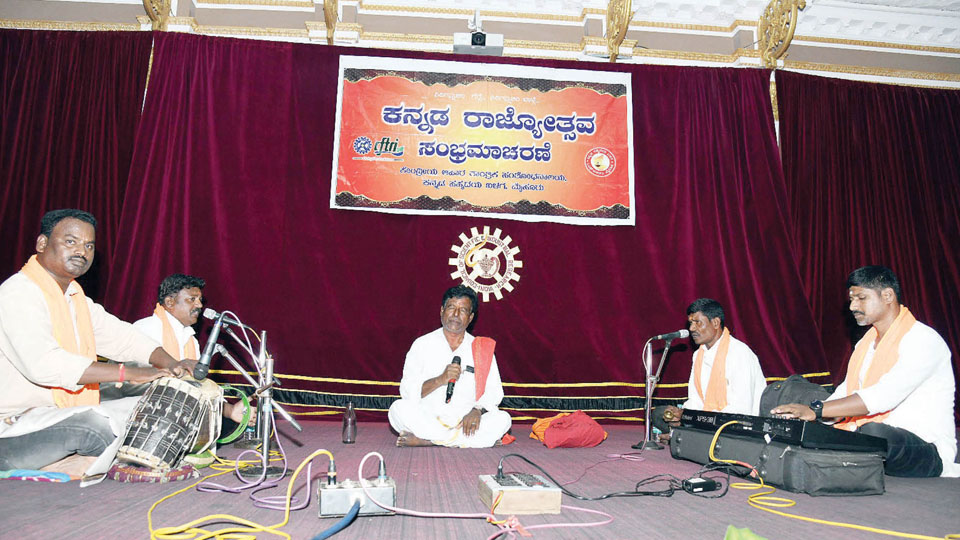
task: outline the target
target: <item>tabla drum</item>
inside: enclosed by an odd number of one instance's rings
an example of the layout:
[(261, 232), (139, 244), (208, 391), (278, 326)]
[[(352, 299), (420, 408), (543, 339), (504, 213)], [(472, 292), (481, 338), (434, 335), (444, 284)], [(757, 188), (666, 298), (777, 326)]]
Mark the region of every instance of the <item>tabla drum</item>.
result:
[(196, 440), (188, 454), (200, 454), (214, 446), (221, 433), (224, 397), (223, 388), (209, 379), (198, 382), (188, 375), (185, 380), (199, 385), (200, 392), (209, 405), (209, 409), (206, 418), (202, 418)]
[[(128, 422), (123, 441), (117, 453), (118, 461), (136, 464), (163, 471), (178, 467), (186, 454), (198, 447), (198, 440), (202, 431), (207, 430), (206, 441), (200, 441), (201, 451), (211, 445), (218, 435), (220, 422), (219, 414), (222, 394), (215, 396), (209, 387), (205, 390), (203, 384), (190, 378), (180, 379), (168, 377), (155, 380), (137, 404)], [(216, 412), (216, 419), (209, 418)], [(215, 383), (205, 381), (215, 387)]]

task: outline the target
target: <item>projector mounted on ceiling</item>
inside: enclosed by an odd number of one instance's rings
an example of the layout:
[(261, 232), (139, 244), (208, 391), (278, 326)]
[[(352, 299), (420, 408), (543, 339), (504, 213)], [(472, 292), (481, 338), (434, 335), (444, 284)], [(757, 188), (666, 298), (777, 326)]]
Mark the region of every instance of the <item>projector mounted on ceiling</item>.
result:
[(482, 28), (482, 23), (479, 9), (477, 9), (467, 24), (471, 32), (458, 33), (454, 33), (454, 53), (463, 54), (472, 54), (483, 55), (502, 56), (503, 50), (503, 34), (489, 34), (484, 32)]
[(501, 56), (503, 52), (503, 34), (488, 34), (481, 31), (476, 31), (471, 33), (454, 33), (454, 53)]

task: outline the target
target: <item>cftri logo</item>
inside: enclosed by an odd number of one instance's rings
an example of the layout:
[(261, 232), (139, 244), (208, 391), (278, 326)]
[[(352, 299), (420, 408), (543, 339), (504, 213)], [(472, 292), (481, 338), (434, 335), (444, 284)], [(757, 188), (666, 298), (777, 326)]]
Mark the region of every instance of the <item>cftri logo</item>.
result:
[(388, 137), (383, 137), (382, 139), (374, 144), (374, 154), (378, 156), (385, 154), (389, 154), (395, 156), (402, 156), (404, 152), (404, 147), (399, 144), (399, 139), (392, 140)]

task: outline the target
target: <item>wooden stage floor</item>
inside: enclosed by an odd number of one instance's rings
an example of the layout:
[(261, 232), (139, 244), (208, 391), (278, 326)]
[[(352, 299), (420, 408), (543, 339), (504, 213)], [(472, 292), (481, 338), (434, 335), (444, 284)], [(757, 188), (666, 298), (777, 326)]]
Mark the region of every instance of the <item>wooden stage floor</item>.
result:
[[(394, 435), (384, 423), (360, 423), (357, 444), (341, 444), (339, 423), (306, 421), (304, 433), (297, 433), (281, 422), (282, 440), (292, 469), (315, 450), (322, 448), (334, 453), (340, 479), (357, 479), (357, 467), (364, 455), (375, 450), (384, 456), (388, 473), (397, 483), (397, 506), (417, 511), (447, 513), (485, 513), (478, 495), (478, 474), (494, 474), (501, 455), (518, 453), (542, 466), (570, 491), (589, 496), (634, 489), (636, 482), (662, 473), (684, 478), (694, 475), (701, 465), (672, 459), (668, 450), (649, 450), (624, 460), (620, 455), (636, 452), (629, 447), (643, 436), (637, 427), (605, 426), (610, 437), (598, 447), (586, 449), (548, 449), (529, 437), (529, 424), (515, 425), (512, 431), (518, 441), (508, 446), (482, 450), (461, 450), (437, 448), (396, 448)], [(749, 529), (761, 537), (780, 540), (894, 538), (885, 534), (835, 526), (778, 515), (749, 506), (747, 499), (751, 491), (732, 489), (722, 498), (704, 500), (681, 491), (670, 497), (651, 496), (583, 501), (564, 496), (563, 505), (608, 513), (614, 521), (604, 526), (536, 529), (529, 532), (542, 539), (723, 539), (728, 525)], [(5, 480), (0, 483), (0, 539), (81, 538), (149, 539), (148, 512), (156, 501), (195, 482), (187, 481), (165, 484), (126, 484), (109, 480), (81, 490), (77, 482), (58, 484)], [(775, 494), (796, 502), (794, 506), (774, 510), (808, 519), (831, 521), (934, 538), (960, 532), (960, 479), (906, 479), (886, 477), (885, 495), (858, 497), (817, 497), (780, 491)], [(333, 537), (340, 539), (484, 539), (498, 532), (497, 528), (481, 519), (434, 518), (400, 516), (362, 517)], [(239, 494), (199, 492), (194, 487), (159, 504), (152, 514), (153, 528), (179, 526), (211, 514), (230, 514), (265, 526), (283, 522), (284, 512), (255, 507), (247, 491)], [(296, 539), (311, 539), (337, 520), (319, 518), (316, 485), (325, 475), (328, 460), (323, 456), (314, 461), (311, 488), (305, 489), (303, 473), (296, 479), (296, 497), (312, 496), (308, 507), (291, 512), (289, 522), (279, 529)], [(583, 524), (604, 519), (599, 516), (565, 508), (560, 515), (518, 516), (522, 525)], [(519, 458), (506, 459), (504, 471), (538, 472)], [(213, 480), (236, 487), (241, 483), (229, 473)], [(363, 476), (375, 476), (377, 459), (370, 458)], [(259, 496), (284, 494), (286, 481)], [(236, 457), (239, 451), (229, 446), (221, 450), (221, 456)], [(224, 522), (203, 525), (210, 532), (229, 526)], [(261, 530), (256, 538), (281, 538)], [(664, 489), (662, 483), (645, 486), (645, 490)]]

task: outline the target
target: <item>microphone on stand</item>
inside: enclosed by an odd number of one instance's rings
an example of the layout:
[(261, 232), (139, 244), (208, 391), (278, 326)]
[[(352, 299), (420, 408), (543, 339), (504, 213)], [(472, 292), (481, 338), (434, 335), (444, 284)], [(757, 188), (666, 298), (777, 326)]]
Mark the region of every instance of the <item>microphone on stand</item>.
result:
[(224, 323), (229, 325), (240, 326), (252, 331), (253, 331), (253, 328), (227, 315), (219, 313), (211, 308), (205, 308), (203, 312), (203, 316), (208, 319), (213, 320), (221, 316), (222, 316)]
[(689, 331), (685, 329), (682, 329), (675, 332), (668, 333), (655, 336), (650, 339), (653, 340), (660, 340), (671, 341), (675, 339), (683, 339), (689, 337)]
[[(456, 379), (450, 379), (447, 384), (446, 393), (446, 398), (445, 402), (449, 403), (453, 394), (456, 381)], [(461, 359), (459, 356), (455, 356), (452, 361), (453, 364), (460, 365), (461, 363)]]
[(194, 369), (194, 377), (197, 381), (201, 381), (205, 379), (208, 373), (221, 328), (224, 322), (224, 316), (221, 314), (217, 320), (209, 336), (202, 354), (197, 364)]

